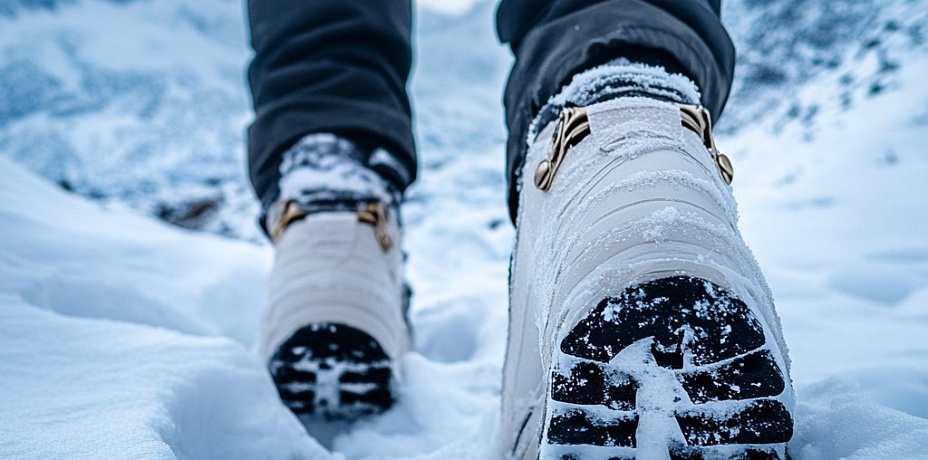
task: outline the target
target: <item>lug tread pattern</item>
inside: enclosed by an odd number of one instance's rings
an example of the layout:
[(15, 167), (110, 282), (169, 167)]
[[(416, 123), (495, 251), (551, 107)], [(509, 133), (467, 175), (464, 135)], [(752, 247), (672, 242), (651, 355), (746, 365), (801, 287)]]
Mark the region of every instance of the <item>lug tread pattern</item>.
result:
[[(776, 451), (763, 449), (758, 447), (752, 447), (732, 456), (724, 455), (711, 455), (707, 456), (702, 449), (684, 448), (671, 450), (670, 455), (670, 460), (714, 460), (720, 457), (725, 458), (725, 460), (785, 460)], [(787, 456), (786, 460), (789, 460)]]
[(366, 333), (346, 325), (326, 323), (315, 323), (303, 327), (281, 345), (270, 361), (269, 369), (283, 403), (297, 415), (319, 416), (328, 419), (353, 419), (382, 412), (391, 407), (394, 401), (393, 378), (390, 360), (378, 343)]
[(592, 405), (601, 404), (611, 409), (619, 411), (634, 411), (636, 401), (637, 385), (630, 375), (624, 373), (612, 371), (600, 363), (589, 361), (579, 361), (568, 368), (566, 374), (555, 372), (552, 376), (552, 399), (556, 401), (578, 405)]
[(788, 442), (792, 435), (792, 420), (786, 408), (779, 401), (768, 399), (755, 399), (748, 405), (723, 418), (718, 417), (713, 411), (693, 411), (675, 416), (689, 445), (710, 446), (726, 444), (767, 444)]
[(621, 418), (605, 419), (583, 409), (557, 410), (552, 416), (547, 438), (553, 443), (564, 445), (575, 445), (590, 444), (602, 446), (635, 447), (635, 431), (637, 427), (637, 417), (633, 415), (631, 417)]
[(677, 377), (692, 400), (696, 404), (703, 404), (707, 402), (740, 399), (747, 399), (779, 395), (785, 388), (785, 381), (769, 350), (757, 350), (714, 369), (678, 373)]
[[(779, 460), (793, 432), (793, 421), (788, 409), (775, 398), (783, 393), (788, 382), (768, 347), (761, 324), (745, 303), (721, 287), (705, 280), (686, 276), (674, 276), (630, 287), (616, 297), (605, 298), (567, 333), (555, 353), (541, 458), (571, 458), (546, 455), (560, 451), (564, 445), (635, 447), (637, 427), (642, 408), (637, 406), (636, 393), (641, 383), (635, 381), (634, 373), (611, 363), (618, 354), (634, 344), (646, 343), (655, 366), (671, 371), (690, 401), (675, 398), (674, 405), (663, 409), (672, 411), (686, 445), (668, 445), (668, 451), (673, 460), (707, 460), (719, 458), (733, 458), (741, 460)], [(723, 457), (719, 457), (719, 448), (726, 449)]]

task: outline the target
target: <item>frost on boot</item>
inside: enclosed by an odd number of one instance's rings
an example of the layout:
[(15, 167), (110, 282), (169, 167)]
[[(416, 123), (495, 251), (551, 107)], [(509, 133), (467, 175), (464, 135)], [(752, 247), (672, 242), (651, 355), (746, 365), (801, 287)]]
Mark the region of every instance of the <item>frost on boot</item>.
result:
[(307, 135), (284, 153), (280, 167), (279, 197), (267, 212), (266, 224), (274, 238), (282, 229), (279, 225), (289, 206), (297, 206), (303, 215), (324, 212), (356, 212), (369, 203), (380, 203), (387, 208), (397, 208), (401, 198), (398, 188), (377, 171), (398, 170), (398, 166), (390, 167), (382, 159), (391, 157), (380, 150), (365, 153), (353, 142), (333, 134), (319, 133)]
[(563, 87), (559, 93), (549, 99), (532, 122), (527, 136), (529, 140), (535, 139), (540, 130), (557, 119), (560, 112), (566, 107), (583, 107), (613, 99), (632, 97), (645, 97), (651, 99), (684, 104), (699, 104), (700, 93), (694, 82), (682, 75), (669, 73), (662, 68), (634, 62), (621, 58), (575, 75), (569, 84)]

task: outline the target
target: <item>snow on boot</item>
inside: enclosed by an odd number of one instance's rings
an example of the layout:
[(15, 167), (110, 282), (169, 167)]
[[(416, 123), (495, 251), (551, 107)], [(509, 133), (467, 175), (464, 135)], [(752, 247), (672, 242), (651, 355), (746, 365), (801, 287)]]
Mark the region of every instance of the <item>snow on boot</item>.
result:
[(263, 320), (258, 346), (260, 356), (267, 365), (284, 403), (296, 414), (342, 419), (351, 419), (385, 410), (393, 404), (395, 382), (399, 375), (399, 360), (409, 347), (409, 334), (405, 316), (408, 302), (408, 291), (404, 283), (396, 193), (364, 164), (364, 155), (350, 142), (331, 135), (313, 135), (305, 138), (284, 155), (281, 184), (281, 198), (268, 214), (268, 226), (275, 243), (275, 259), (270, 279), (268, 304)]
[(641, 97), (621, 97), (583, 107), (565, 106), (557, 121), (546, 124), (531, 145), (522, 171), (517, 242), (512, 264), (509, 338), (503, 382), (503, 444), (506, 458), (529, 460), (686, 459), (786, 459), (786, 443), (791, 439), (793, 398), (786, 347), (768, 286), (736, 226), (737, 214), (730, 186), (732, 171), (727, 159), (715, 150), (708, 113), (700, 107)]

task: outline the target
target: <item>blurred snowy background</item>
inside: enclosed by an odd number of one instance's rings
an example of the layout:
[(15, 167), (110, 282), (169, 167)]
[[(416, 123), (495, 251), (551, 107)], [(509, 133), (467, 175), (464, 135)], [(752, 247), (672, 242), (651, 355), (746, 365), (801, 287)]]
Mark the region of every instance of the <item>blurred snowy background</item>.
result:
[[(474, 0), (423, 0), (416, 6), (416, 61), (411, 85), (423, 171), (405, 209), (417, 352), (408, 356), (402, 403), (396, 409), (336, 437), (328, 454), (277, 403), (270, 382), (248, 352), (262, 304), (270, 251), (253, 220), (257, 210), (245, 173), (244, 133), (251, 116), (244, 75), (249, 55), (241, 0), (0, 0), (0, 458), (217, 458), (485, 459), (492, 445), (505, 334), (507, 262), (513, 234), (503, 203), (503, 130), (500, 92), (511, 58), (492, 36), (493, 2)], [(770, 279), (792, 351), (800, 405), (792, 451), (794, 459), (928, 459), (928, 142), (928, 4), (923, 0), (726, 0), (723, 16), (740, 51), (736, 85), (718, 129), (720, 146), (735, 162), (743, 231)]]

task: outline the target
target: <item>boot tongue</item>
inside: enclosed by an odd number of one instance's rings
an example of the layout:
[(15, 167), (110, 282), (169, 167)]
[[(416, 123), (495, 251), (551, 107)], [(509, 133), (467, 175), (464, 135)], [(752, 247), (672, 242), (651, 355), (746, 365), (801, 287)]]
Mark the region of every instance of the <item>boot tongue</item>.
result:
[(699, 90), (691, 80), (680, 74), (670, 74), (663, 68), (634, 62), (621, 58), (598, 67), (584, 71), (574, 76), (570, 83), (562, 88), (560, 92), (551, 98), (539, 112), (530, 127), (528, 139), (533, 140), (541, 129), (557, 119), (564, 106), (583, 107), (621, 97), (644, 97), (662, 101), (686, 104), (699, 104), (700, 98)]
[(378, 170), (384, 169), (382, 163), (383, 151), (365, 152), (350, 140), (329, 133), (315, 133), (304, 137), (283, 154), (280, 167), (279, 196), (275, 203), (266, 211), (265, 224), (273, 239), (278, 238), (281, 230), (288, 222), (313, 214), (325, 212), (359, 212), (371, 204), (377, 204), (386, 209), (396, 209), (401, 199), (401, 194), (392, 181), (385, 178)]
[(282, 201), (297, 201), (301, 206), (308, 207), (313, 203), (329, 203), (341, 201), (395, 203), (398, 194), (390, 183), (379, 175), (368, 163), (370, 155), (360, 149), (352, 141), (330, 134), (312, 134), (305, 137), (284, 153), (280, 168), (280, 197)]

